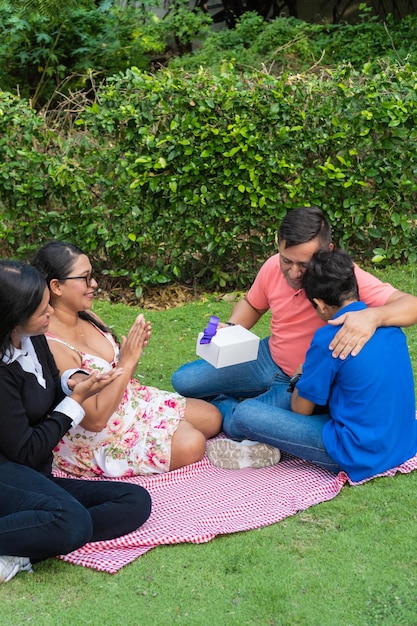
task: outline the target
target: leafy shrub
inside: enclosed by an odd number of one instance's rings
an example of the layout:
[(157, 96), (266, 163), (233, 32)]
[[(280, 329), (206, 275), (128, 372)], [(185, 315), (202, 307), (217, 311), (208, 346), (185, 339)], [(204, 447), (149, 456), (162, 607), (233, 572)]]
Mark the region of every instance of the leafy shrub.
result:
[(415, 36), (417, 24), (417, 15), (410, 14), (401, 21), (396, 21), (389, 15), (384, 23), (371, 14), (371, 8), (363, 6), (360, 22), (353, 24), (309, 24), (299, 19), (280, 17), (264, 24), (257, 13), (244, 13), (234, 29), (230, 31), (213, 32), (194, 53), (170, 60), (170, 67), (192, 71), (201, 66), (208, 66), (215, 72), (221, 71), (223, 60), (233, 61), (239, 70), (244, 71), (267, 68), (276, 73), (287, 71), (308, 71), (311, 66), (318, 64), (323, 68), (343, 63), (347, 63), (359, 71), (368, 62), (376, 70), (381, 59), (388, 59), (392, 62), (401, 63), (407, 62), (417, 65), (417, 42)]
[(119, 196), (119, 208), (126, 204), (126, 191), (120, 194), (118, 180), (130, 182), (129, 200), (145, 220), (145, 228), (131, 239), (144, 245), (146, 232), (158, 246), (157, 262), (161, 272), (186, 280), (197, 277), (216, 284), (245, 282), (256, 263), (271, 249), (276, 228), (284, 212), (293, 206), (315, 203), (324, 209), (333, 225), (338, 243), (368, 257), (374, 248), (383, 249), (385, 258), (415, 260), (414, 231), (416, 180), (416, 103), (415, 74), (412, 69), (388, 66), (376, 76), (345, 68), (317, 77), (292, 77), (279, 79), (265, 75), (245, 79), (227, 71), (218, 78), (203, 70), (191, 77), (164, 71), (153, 78), (133, 71), (118, 79), (101, 93), (101, 106), (86, 119), (89, 129), (98, 136), (111, 126), (113, 137), (118, 137), (111, 158), (106, 153), (107, 181), (111, 164), (113, 182), (110, 196)]
[(13, 91), (17, 88), (22, 96), (32, 100), (32, 104), (40, 108), (51, 98), (57, 88), (66, 93), (83, 87), (91, 69), (105, 77), (133, 65), (145, 69), (150, 67), (151, 54), (165, 50), (165, 45), (157, 33), (157, 22), (153, 21), (152, 14), (130, 4), (123, 6), (114, 5), (105, 10), (90, 2), (79, 6), (60, 9), (59, 16), (32, 12), (25, 16), (17, 14), (11, 6), (0, 3), (0, 27), (2, 34), (0, 49), (0, 74), (2, 78), (2, 88)]
[(6, 92), (0, 91), (0, 207), (0, 245), (4, 253), (14, 255), (19, 244), (24, 242), (24, 247), (36, 240), (35, 227), (38, 219), (43, 223), (43, 217), (48, 210), (51, 181), (48, 177), (48, 155), (45, 159), (45, 152), (48, 141), (48, 132), (43, 120), (29, 107), (28, 103)]
[[(23, 103), (5, 96), (1, 101), (4, 160), (1, 171), (2, 225), (3, 247), (14, 249), (15, 240), (21, 242), (18, 253), (29, 253), (39, 241), (53, 236), (72, 240), (91, 253), (100, 271), (125, 279), (139, 291), (142, 285), (176, 281), (204, 284), (208, 288), (247, 286), (262, 260), (274, 250), (275, 231), (283, 215), (292, 207), (315, 203), (325, 211), (334, 228), (336, 243), (369, 261), (375, 253), (388, 261), (415, 261), (415, 211), (417, 184), (417, 95), (414, 69), (387, 65), (376, 75), (346, 66), (320, 75), (275, 77), (262, 73), (247, 78), (225, 68), (219, 77), (204, 69), (192, 74), (163, 69), (154, 76), (132, 69), (102, 85), (96, 104), (86, 109), (74, 132), (65, 139), (42, 126), (42, 120), (31, 111), (27, 118)], [(6, 145), (18, 145), (25, 159), (21, 163), (14, 149), (6, 151)]]
[[(166, 42), (169, 48), (170, 42), (175, 42), (173, 48), (182, 53), (186, 51), (191, 51), (193, 41), (199, 38), (204, 38), (209, 35), (212, 22), (212, 18), (206, 13), (197, 8), (190, 10), (190, 4), (188, 0), (173, 0), (164, 4), (169, 6), (168, 10), (162, 19), (158, 21), (155, 30), (160, 40)], [(131, 65), (136, 65), (132, 62)]]
[[(317, 204), (326, 212), (334, 230), (336, 243), (368, 262), (374, 257), (385, 262), (416, 262), (415, 241), (417, 169), (417, 84), (415, 66), (399, 62), (401, 46), (396, 38), (394, 59), (372, 59), (359, 68), (347, 63), (325, 68), (314, 62), (314, 71), (269, 73), (266, 69), (238, 72), (232, 62), (223, 61), (215, 72), (201, 67), (189, 72), (171, 67), (151, 74), (133, 67), (111, 77), (98, 89), (96, 101), (88, 107), (82, 99), (79, 114), (65, 132), (34, 112), (25, 101), (0, 91), (0, 243), (3, 254), (29, 255), (42, 242), (53, 237), (74, 241), (87, 251), (101, 273), (130, 284), (139, 294), (142, 286), (178, 281), (214, 288), (246, 288), (264, 258), (275, 250), (274, 236), (282, 215), (295, 206)], [(298, 46), (294, 64), (317, 59), (322, 43), (315, 30), (292, 20), (275, 22), (261, 32), (258, 16), (246, 14), (235, 34), (233, 53), (250, 51), (251, 32), (257, 32), (256, 44), (265, 54), (270, 46), (285, 56)], [(396, 32), (406, 37), (406, 26), (399, 24)], [(230, 31), (223, 35), (224, 43), (232, 41)], [(411, 31), (414, 23), (410, 15), (406, 22)]]
[[(311, 30), (312, 26), (303, 21), (293, 18), (277, 18), (268, 23), (256, 12), (245, 12), (238, 21), (234, 29), (213, 32), (202, 42), (201, 46), (191, 54), (171, 59), (168, 65), (172, 68), (182, 68), (189, 72), (203, 66), (209, 67), (215, 72), (221, 71), (221, 67), (226, 60), (234, 63), (236, 69), (251, 71), (255, 68), (260, 68), (273, 62), (281, 63), (285, 59), (285, 67), (299, 68), (311, 63), (314, 59), (314, 45), (309, 41), (308, 34)], [(318, 55), (320, 51), (317, 47)]]

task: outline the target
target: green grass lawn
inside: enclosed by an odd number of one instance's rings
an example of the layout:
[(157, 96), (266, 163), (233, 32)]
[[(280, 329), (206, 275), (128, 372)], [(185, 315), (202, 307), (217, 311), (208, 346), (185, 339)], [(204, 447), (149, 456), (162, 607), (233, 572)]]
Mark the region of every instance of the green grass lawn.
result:
[[(166, 546), (153, 549), (112, 576), (52, 559), (36, 565), (34, 575), (21, 574), (0, 587), (1, 599), (0, 624), (10, 626), (32, 624), (36, 626), (80, 625), (105, 626), (166, 626), (170, 624), (232, 626), (236, 625), (295, 626), (413, 626), (417, 624), (416, 592), (417, 588), (417, 473), (374, 480), (361, 486), (344, 488), (334, 500), (320, 504), (272, 526), (217, 538), (207, 544)], [(229, 301), (211, 296), (203, 300), (167, 311), (145, 313), (153, 328), (153, 336), (138, 369), (146, 383), (170, 389), (170, 374), (183, 362), (194, 358), (197, 332), (204, 328), (210, 315), (217, 314), (225, 321), (232, 306)], [(100, 301), (94, 309), (121, 334), (126, 333), (139, 309)], [(414, 267), (381, 271), (378, 276), (405, 291), (417, 294)], [(415, 369), (417, 365), (417, 331), (417, 327), (406, 330)], [(254, 329), (261, 337), (268, 333), (267, 316)]]

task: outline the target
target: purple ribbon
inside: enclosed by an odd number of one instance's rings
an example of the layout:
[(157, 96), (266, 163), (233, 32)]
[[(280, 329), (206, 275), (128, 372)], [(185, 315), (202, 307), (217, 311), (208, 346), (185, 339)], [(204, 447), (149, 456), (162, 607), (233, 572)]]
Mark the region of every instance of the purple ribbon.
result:
[(207, 326), (204, 330), (203, 332), (203, 336), (200, 340), (200, 344), (209, 344), (216, 333), (218, 324), (219, 322), (219, 318), (215, 316), (211, 316), (209, 322)]

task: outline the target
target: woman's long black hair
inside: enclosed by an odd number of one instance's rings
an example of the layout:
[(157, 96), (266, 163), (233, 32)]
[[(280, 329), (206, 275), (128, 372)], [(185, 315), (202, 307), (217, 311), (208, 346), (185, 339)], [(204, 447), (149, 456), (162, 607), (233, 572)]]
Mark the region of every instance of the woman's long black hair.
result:
[[(39, 249), (32, 261), (32, 266), (37, 268), (44, 277), (49, 288), (52, 280), (55, 279), (62, 282), (71, 273), (73, 265), (79, 256), (83, 255), (87, 256), (81, 249), (71, 243), (59, 241), (52, 241), (47, 243)], [(79, 317), (92, 323), (104, 332), (109, 332), (113, 334), (111, 329), (102, 323), (98, 318), (88, 311), (81, 311), (77, 313)]]
[(0, 260), (0, 361), (6, 354), (10, 354), (12, 346), (11, 333), (15, 327), (28, 321), (41, 303), (46, 287), (46, 281), (39, 271), (34, 267), (20, 262), (7, 260)]

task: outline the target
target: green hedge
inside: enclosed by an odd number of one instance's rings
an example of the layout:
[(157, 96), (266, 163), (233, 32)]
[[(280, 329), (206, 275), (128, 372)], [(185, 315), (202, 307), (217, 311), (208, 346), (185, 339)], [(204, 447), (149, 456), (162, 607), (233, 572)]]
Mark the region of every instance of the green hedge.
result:
[(289, 69), (293, 72), (309, 72), (311, 67), (320, 67), (348, 63), (359, 71), (368, 62), (376, 72), (382, 59), (389, 59), (395, 63), (408, 63), (417, 65), (417, 41), (415, 36), (417, 25), (417, 14), (409, 14), (401, 20), (396, 20), (389, 14), (384, 21), (373, 15), (371, 7), (362, 4), (360, 17), (357, 23), (351, 24), (342, 23), (334, 24), (323, 23), (313, 24), (294, 18), (278, 18), (265, 22), (260, 15), (252, 12), (244, 13), (234, 29), (211, 32), (191, 54), (171, 59), (169, 63), (171, 68), (182, 68), (189, 72), (196, 71), (201, 66), (210, 67), (213, 72), (218, 73), (225, 60), (232, 61), (240, 71), (268, 68), (268, 72), (280, 74)]
[(140, 292), (140, 286), (177, 281), (213, 288), (245, 288), (252, 279), (261, 261), (275, 250), (274, 236), (282, 216), (292, 207), (308, 204), (320, 205), (332, 223), (337, 244), (353, 252), (357, 258), (370, 262), (375, 254), (386, 262), (416, 260), (415, 245), (417, 142), (417, 73), (411, 66), (386, 65), (375, 75), (366, 67), (359, 71), (347, 66), (314, 74), (271, 76), (264, 72), (242, 77), (226, 64), (218, 76), (204, 69), (188, 74), (178, 70), (160, 70), (155, 76), (133, 69), (108, 81), (99, 92), (97, 102), (85, 110), (67, 135), (52, 130), (21, 101), (0, 93), (0, 194), (1, 210), (0, 241), (4, 254), (17, 253), (27, 255), (41, 242), (51, 237), (66, 238), (82, 246), (94, 259), (97, 270), (125, 279)]
[(152, 13), (140, 7), (129, 4), (96, 3), (92, 0), (86, 0), (80, 3), (61, 4), (59, 11), (40, 13), (27, 7), (20, 13), (9, 2), (0, 2), (0, 73), (2, 89), (18, 93), (31, 101), (33, 107), (39, 109), (46, 106), (52, 109), (66, 96), (70, 98), (75, 91), (83, 89), (88, 93), (93, 79), (97, 81), (133, 65), (146, 69), (150, 67), (153, 54), (161, 54), (165, 49), (164, 33), (152, 19)]

